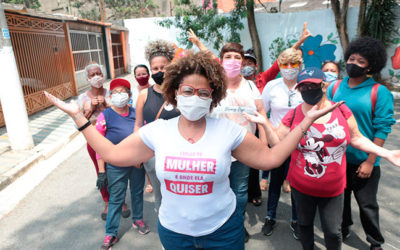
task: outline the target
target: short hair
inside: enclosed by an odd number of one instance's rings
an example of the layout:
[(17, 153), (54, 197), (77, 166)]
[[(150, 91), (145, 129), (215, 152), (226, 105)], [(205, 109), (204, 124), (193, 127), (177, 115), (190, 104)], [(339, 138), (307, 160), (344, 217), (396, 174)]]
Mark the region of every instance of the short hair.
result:
[(359, 54), (363, 57), (368, 61), (370, 70), (367, 74), (374, 74), (378, 73), (385, 67), (387, 59), (387, 55), (386, 50), (382, 42), (377, 39), (369, 37), (361, 37), (349, 43), (344, 55), (345, 63), (352, 54)]
[(166, 58), (170, 63), (174, 57), (175, 53), (175, 49), (174, 45), (170, 42), (165, 40), (159, 39), (160, 40), (151, 41), (146, 45), (145, 50), (145, 56), (149, 63), (150, 63), (153, 58), (158, 56), (162, 56)]
[(134, 74), (136, 77), (136, 70), (137, 68), (141, 68), (141, 67), (146, 69), (147, 72), (150, 76), (149, 70), (147, 66), (143, 64), (139, 64), (135, 66), (134, 69)]
[(328, 65), (326, 64), (331, 63), (335, 65), (336, 65), (336, 66), (338, 69), (338, 73), (339, 75), (341, 71), (341, 67), (339, 62), (331, 60), (325, 60), (322, 64), (321, 70), (325, 65)]
[(101, 70), (103, 77), (105, 77), (105, 76), (104, 72), (101, 66), (96, 62), (91, 62), (85, 67), (84, 71), (85, 69), (85, 75), (87, 80), (88, 78), (88, 72), (90, 68), (97, 67)]
[(293, 48), (287, 48), (289, 49), (285, 49), (278, 57), (278, 61), (280, 64), (291, 63), (295, 63), (300, 62), (298, 63), (303, 63), (303, 59), (300, 51)]
[(234, 42), (230, 42), (230, 43), (225, 44), (222, 48), (219, 55), (221, 60), (222, 60), (225, 53), (230, 52), (236, 52), (240, 54), (243, 60), (244, 58), (244, 50), (242, 45), (238, 43)]
[(213, 90), (212, 97), (211, 109), (218, 105), (218, 103), (226, 96), (226, 78), (224, 69), (218, 61), (213, 58), (211, 52), (207, 51), (202, 51), (195, 54), (191, 51), (187, 51), (187, 56), (178, 59), (165, 67), (165, 77), (162, 86), (163, 95), (167, 103), (177, 106), (176, 93), (184, 77), (189, 75), (196, 74), (202, 75), (210, 82), (210, 86)]

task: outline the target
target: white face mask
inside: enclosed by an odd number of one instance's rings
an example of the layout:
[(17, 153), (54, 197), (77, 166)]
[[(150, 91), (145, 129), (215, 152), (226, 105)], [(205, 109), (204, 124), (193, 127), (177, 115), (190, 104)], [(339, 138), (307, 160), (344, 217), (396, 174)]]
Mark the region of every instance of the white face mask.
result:
[(104, 78), (101, 76), (97, 75), (88, 80), (91, 86), (95, 88), (100, 88), (102, 87), (104, 82)]
[(200, 119), (204, 116), (209, 113), (212, 100), (213, 99), (209, 98), (205, 100), (200, 98), (196, 95), (191, 96), (187, 96), (177, 95), (177, 107), (185, 118), (191, 121), (196, 121)]
[(111, 99), (112, 104), (117, 107), (121, 108), (127, 105), (129, 101), (129, 95), (130, 94), (122, 92), (124, 93), (118, 93), (112, 94)]
[(300, 67), (295, 67), (297, 68), (280, 69), (281, 74), (283, 78), (287, 80), (291, 80), (295, 79), (298, 75), (300, 71), (299, 68)]

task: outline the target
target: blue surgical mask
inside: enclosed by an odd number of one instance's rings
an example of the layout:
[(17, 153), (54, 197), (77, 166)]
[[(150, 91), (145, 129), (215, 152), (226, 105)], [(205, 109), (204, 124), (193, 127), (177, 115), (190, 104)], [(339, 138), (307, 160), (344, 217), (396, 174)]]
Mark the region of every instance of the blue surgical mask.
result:
[(326, 82), (330, 83), (329, 84), (337, 80), (338, 76), (339, 75), (333, 72), (324, 72), (326, 78)]

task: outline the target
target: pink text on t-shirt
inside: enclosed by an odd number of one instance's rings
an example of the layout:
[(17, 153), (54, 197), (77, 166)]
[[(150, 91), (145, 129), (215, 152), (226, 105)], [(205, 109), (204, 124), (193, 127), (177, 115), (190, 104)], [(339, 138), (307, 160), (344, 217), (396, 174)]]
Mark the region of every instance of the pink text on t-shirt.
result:
[(200, 158), (192, 158), (176, 157), (166, 156), (165, 161), (164, 170), (168, 172), (183, 172), (187, 173), (210, 174), (215, 174), (216, 168), (216, 160), (214, 159)]
[(173, 181), (165, 179), (165, 181), (166, 189), (171, 192), (180, 195), (204, 195), (212, 193), (213, 187), (213, 182), (191, 182), (177, 181)]

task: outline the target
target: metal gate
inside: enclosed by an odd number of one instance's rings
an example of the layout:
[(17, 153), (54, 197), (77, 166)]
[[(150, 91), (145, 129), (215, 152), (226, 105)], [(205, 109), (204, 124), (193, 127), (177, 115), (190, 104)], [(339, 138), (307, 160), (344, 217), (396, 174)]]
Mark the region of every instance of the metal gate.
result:
[[(74, 82), (72, 64), (69, 47), (65, 35), (65, 30), (62, 22), (14, 14), (10, 13), (6, 13), (7, 23), (10, 31), (11, 39), (23, 92), (28, 114), (32, 114), (52, 105), (43, 94), (44, 89), (45, 90), (63, 100), (77, 94)], [(0, 108), (0, 126), (4, 124), (4, 119)]]

